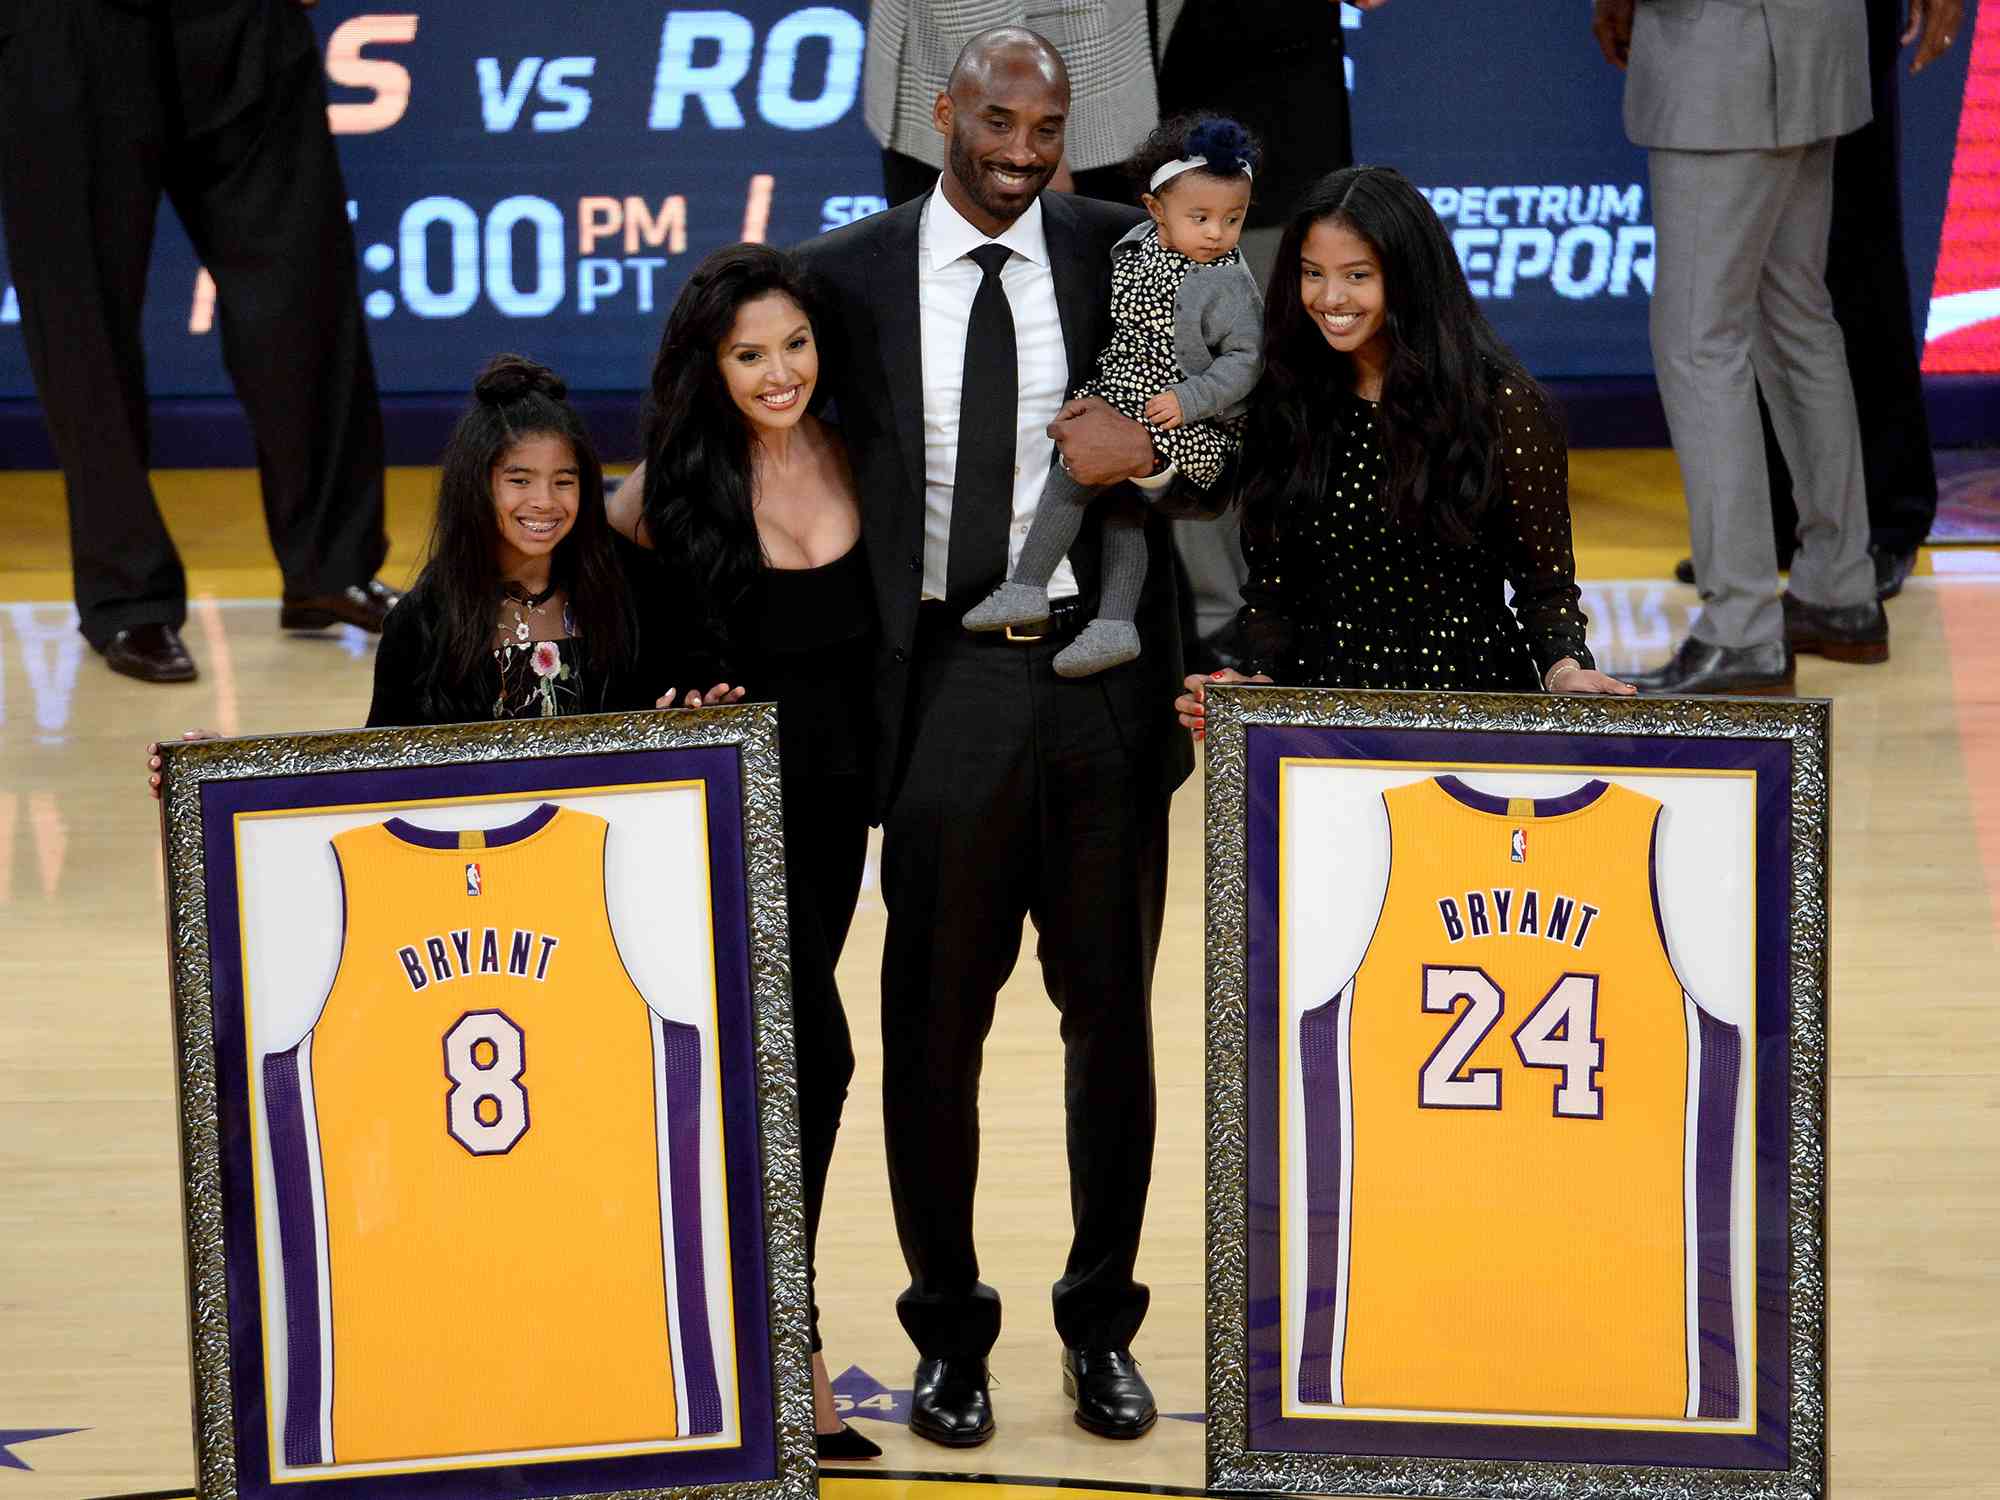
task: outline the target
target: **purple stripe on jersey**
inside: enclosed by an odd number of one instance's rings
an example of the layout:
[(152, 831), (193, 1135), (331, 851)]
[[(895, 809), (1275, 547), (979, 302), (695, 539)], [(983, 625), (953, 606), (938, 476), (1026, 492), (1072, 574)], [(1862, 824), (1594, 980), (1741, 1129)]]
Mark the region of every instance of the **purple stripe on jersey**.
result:
[[(525, 839), (538, 832), (554, 817), (558, 809), (554, 803), (543, 803), (523, 818), (500, 828), (483, 831), (483, 848), (498, 848)], [(383, 826), (391, 835), (408, 844), (431, 849), (460, 849), (460, 831), (453, 829), (431, 829), (412, 824), (401, 818), (390, 818)]]
[(269, 1123), (280, 1234), (288, 1350), (284, 1442), (285, 1462), (291, 1465), (317, 1465), (327, 1460), (321, 1448), (322, 1349), (317, 1244), (310, 1161), (305, 1126), (298, 1046), (288, 1051), (266, 1055), (264, 1066), (265, 1099)]
[[(1557, 797), (1532, 799), (1532, 816), (1549, 817), (1578, 811), (1596, 801), (1607, 788), (1608, 783), (1594, 778), (1570, 792)], [(1511, 812), (1511, 799), (1478, 791), (1468, 786), (1453, 775), (1442, 775), (1435, 778), (1439, 787), (1462, 804), (1473, 809), (1505, 816)]]
[(662, 1033), (668, 1107), (668, 1145), (680, 1335), (685, 1381), (682, 1397), (687, 1435), (708, 1435), (722, 1431), (722, 1415), (710, 1327), (703, 1251), (700, 1136), (701, 1112), (701, 1045), (698, 1031), (688, 1024), (656, 1018)]
[(1708, 1014), (1698, 1006), (1701, 1083), (1696, 1125), (1695, 1164), (1698, 1347), (1700, 1359), (1700, 1399), (1697, 1416), (1734, 1419), (1740, 1412), (1737, 1353), (1733, 1315), (1731, 1233), (1735, 1117), (1740, 1065), (1740, 1043), (1737, 1028)]
[(1338, 996), (1304, 1013), (1299, 1021), (1306, 1167), (1306, 1264), (1305, 1309), (1298, 1391), (1300, 1402), (1326, 1404), (1332, 1401), (1333, 1336), (1339, 1287), (1340, 1186), (1343, 1145), (1339, 1089), (1339, 1000)]

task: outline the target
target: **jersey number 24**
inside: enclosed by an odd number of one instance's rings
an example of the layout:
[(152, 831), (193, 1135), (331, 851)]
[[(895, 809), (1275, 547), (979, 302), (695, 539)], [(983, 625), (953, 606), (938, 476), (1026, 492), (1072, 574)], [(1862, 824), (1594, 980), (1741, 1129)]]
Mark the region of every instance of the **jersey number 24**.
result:
[[(1419, 1105), (1423, 1108), (1497, 1110), (1502, 1107), (1502, 1074), (1498, 1068), (1465, 1069), (1468, 1061), (1504, 1015), (1506, 999), (1502, 988), (1479, 967), (1426, 966), (1423, 975), (1422, 1007), (1426, 1012), (1459, 1015), (1419, 1070)], [(1560, 1118), (1603, 1119), (1603, 1092), (1595, 1083), (1603, 1062), (1603, 1044), (1595, 1029), (1599, 977), (1571, 972), (1560, 977), (1510, 1036), (1523, 1066), (1552, 1070), (1559, 1076), (1553, 1094), (1553, 1115)]]

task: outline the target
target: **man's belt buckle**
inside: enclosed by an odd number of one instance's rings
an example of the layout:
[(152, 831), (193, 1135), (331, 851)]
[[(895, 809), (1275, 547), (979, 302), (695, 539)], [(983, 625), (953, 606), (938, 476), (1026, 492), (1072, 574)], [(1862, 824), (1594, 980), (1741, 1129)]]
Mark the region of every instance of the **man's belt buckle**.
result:
[(1045, 631), (1028, 631), (1011, 625), (1004, 628), (1004, 637), (1008, 642), (1020, 644), (1032, 643), (1044, 639)]

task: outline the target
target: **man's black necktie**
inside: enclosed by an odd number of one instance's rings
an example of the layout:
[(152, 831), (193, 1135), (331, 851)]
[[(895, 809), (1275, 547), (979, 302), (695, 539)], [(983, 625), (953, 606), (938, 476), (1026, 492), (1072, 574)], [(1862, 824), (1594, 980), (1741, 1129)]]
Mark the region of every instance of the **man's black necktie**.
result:
[(953, 603), (975, 603), (1005, 576), (1013, 509), (1018, 371), (1015, 331), (1011, 308), (999, 277), (1012, 252), (1002, 245), (990, 242), (968, 253), (984, 275), (971, 307), (965, 349), (947, 572), (947, 593)]

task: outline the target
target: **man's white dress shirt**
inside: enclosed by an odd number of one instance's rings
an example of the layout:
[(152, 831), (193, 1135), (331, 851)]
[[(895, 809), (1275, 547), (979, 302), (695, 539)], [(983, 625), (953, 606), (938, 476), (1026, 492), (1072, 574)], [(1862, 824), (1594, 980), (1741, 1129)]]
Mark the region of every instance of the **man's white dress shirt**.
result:
[[(918, 257), (926, 486), (923, 598), (945, 599), (961, 413), (965, 394), (961, 388), (970, 311), (984, 274), (968, 254), (989, 240), (950, 205), (941, 188), (931, 194), (919, 226)], [(1013, 316), (1018, 362), (1013, 510), (1007, 564), (1010, 572), (1018, 559), (1048, 478), (1055, 446), (1045, 433), (1067, 395), (1069, 371), (1043, 223), (1043, 205), (1038, 199), (994, 241), (1013, 251), (999, 277)], [(1078, 589), (1067, 559), (1050, 579), (1051, 599), (1073, 596)]]

